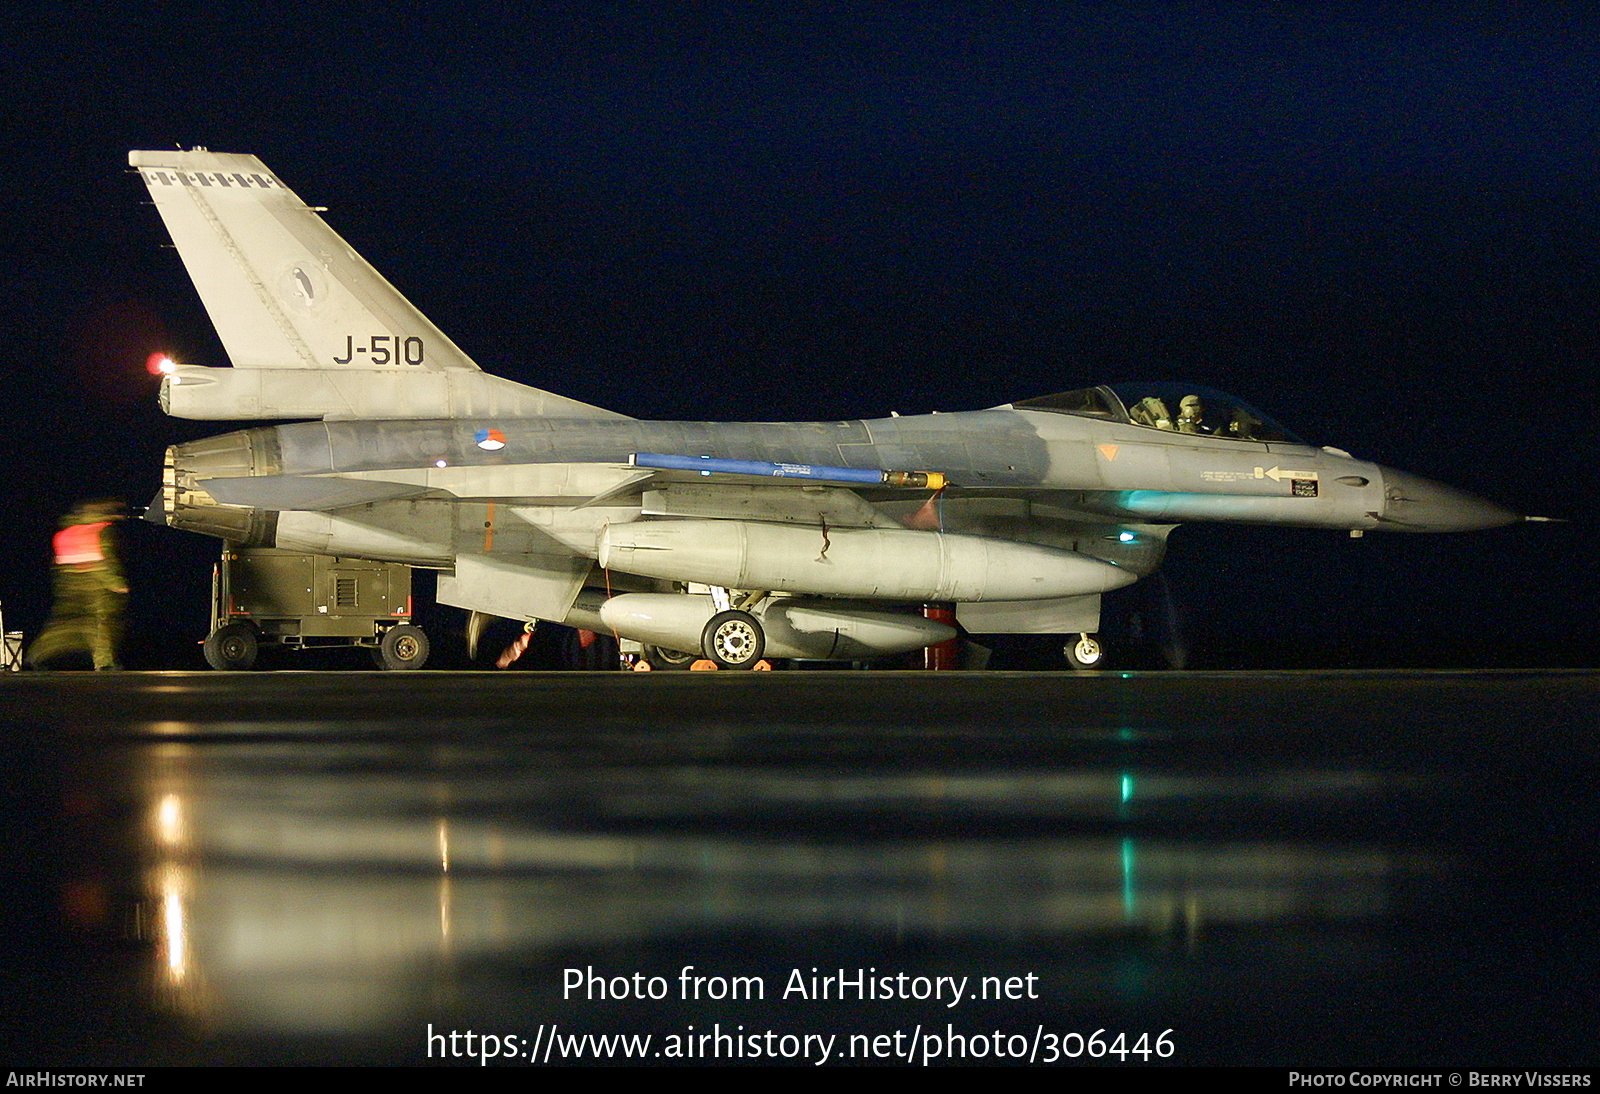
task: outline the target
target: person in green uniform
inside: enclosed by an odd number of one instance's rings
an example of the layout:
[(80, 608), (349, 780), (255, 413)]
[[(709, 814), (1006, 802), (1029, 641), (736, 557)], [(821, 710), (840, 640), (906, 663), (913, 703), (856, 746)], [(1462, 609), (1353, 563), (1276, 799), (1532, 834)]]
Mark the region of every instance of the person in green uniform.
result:
[(115, 550), (113, 527), (124, 516), (122, 504), (113, 500), (82, 503), (64, 517), (54, 539), (54, 600), (49, 621), (29, 648), (26, 662), (37, 668), (67, 653), (88, 652), (97, 671), (118, 670), (116, 652), (128, 587)]

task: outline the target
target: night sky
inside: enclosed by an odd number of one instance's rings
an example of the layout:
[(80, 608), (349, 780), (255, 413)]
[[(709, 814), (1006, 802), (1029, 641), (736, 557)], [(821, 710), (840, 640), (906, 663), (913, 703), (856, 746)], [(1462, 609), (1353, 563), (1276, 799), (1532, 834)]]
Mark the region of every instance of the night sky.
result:
[[(125, 153), (131, 148), (199, 145), (258, 155), (487, 371), (640, 417), (731, 420), (826, 419), (976, 408), (1101, 382), (1175, 378), (1234, 392), (1313, 440), (1570, 522), (1437, 538), (1195, 526), (1174, 533), (1165, 579), (1136, 595), (1172, 608), (1200, 663), (1226, 664), (1234, 645), (1362, 658), (1391, 643), (1398, 663), (1600, 663), (1591, 521), (1600, 430), (1600, 19), (1585, 6), (1519, 5), (1457, 13), (1423, 5), (919, 5), (865, 14), (849, 4), (767, 6), (454, 5), (449, 15), (356, 5), (86, 5), (10, 14), (1, 28), (5, 263), (0, 264), (5, 384), (0, 450), (8, 468), (0, 593), (7, 629), (37, 630), (48, 602), (48, 539), (59, 513), (86, 495), (149, 501), (166, 444), (235, 428), (163, 418), (143, 361), (158, 348), (195, 364), (227, 361)], [(137, 593), (132, 665), (195, 657), (214, 540), (133, 525), (124, 539)]]

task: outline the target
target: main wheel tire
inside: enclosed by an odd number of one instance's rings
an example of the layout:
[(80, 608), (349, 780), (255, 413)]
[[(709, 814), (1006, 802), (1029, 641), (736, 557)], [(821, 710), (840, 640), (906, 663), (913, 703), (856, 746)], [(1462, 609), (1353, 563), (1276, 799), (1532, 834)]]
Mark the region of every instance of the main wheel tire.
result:
[(651, 665), (652, 669), (664, 671), (685, 671), (698, 658), (697, 654), (659, 647), (646, 645), (642, 650), (643, 657)]
[(430, 648), (426, 634), (421, 628), (410, 624), (400, 624), (389, 629), (384, 635), (378, 648), (382, 668), (389, 670), (407, 670), (420, 668), (427, 660)]
[(209, 634), (204, 643), (204, 654), (207, 662), (214, 669), (220, 671), (246, 671), (254, 665), (259, 651), (259, 643), (255, 627), (246, 623), (231, 623), (218, 628)]
[(1104, 660), (1104, 647), (1092, 634), (1079, 634), (1076, 641), (1064, 645), (1063, 652), (1071, 668), (1079, 670), (1089, 670), (1101, 667)]
[(764, 633), (760, 623), (751, 613), (737, 610), (718, 612), (707, 623), (702, 633), (702, 650), (705, 656), (723, 669), (751, 669), (762, 658), (764, 651)]

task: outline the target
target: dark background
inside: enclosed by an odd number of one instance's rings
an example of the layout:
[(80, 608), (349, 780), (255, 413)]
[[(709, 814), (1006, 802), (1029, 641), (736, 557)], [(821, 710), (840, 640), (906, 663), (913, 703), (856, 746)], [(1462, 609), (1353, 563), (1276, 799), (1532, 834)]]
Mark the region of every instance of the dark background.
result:
[[(1403, 4), (919, 5), (864, 13), (845, 3), (702, 6), (460, 4), (437, 14), (391, 5), (80, 5), (7, 15), (1, 137), (4, 514), (0, 582), (6, 628), (36, 631), (48, 606), (49, 536), (61, 511), (87, 495), (149, 501), (166, 444), (233, 428), (163, 418), (143, 361), (155, 349), (198, 364), (226, 359), (125, 153), (175, 144), (257, 154), (488, 371), (643, 418), (835, 419), (975, 408), (1109, 380), (1180, 379), (1237, 393), (1311, 439), (1568, 522), (1437, 538), (1195, 526), (1176, 531), (1165, 575), (1110, 603), (1113, 633), (1136, 611), (1189, 650), (1190, 664), (1597, 664), (1589, 516), (1596, 502), (1600, 93), (1600, 20), (1584, 5), (1471, 6), (1471, 15)], [(135, 587), (131, 666), (197, 665), (213, 540), (129, 522), (124, 540)]]

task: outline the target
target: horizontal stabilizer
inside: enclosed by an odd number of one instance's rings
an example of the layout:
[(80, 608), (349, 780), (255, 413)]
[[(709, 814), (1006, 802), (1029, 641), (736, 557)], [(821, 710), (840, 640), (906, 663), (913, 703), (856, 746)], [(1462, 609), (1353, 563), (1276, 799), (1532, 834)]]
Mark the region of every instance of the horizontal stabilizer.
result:
[(223, 477), (200, 480), (199, 486), (214, 500), (224, 505), (245, 506), (259, 509), (325, 512), (363, 504), (422, 496), (430, 492), (428, 488), (409, 484), (340, 478), (310, 478), (295, 476), (260, 476), (256, 477)]

